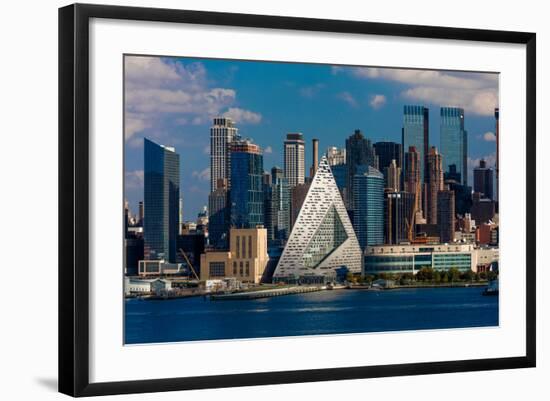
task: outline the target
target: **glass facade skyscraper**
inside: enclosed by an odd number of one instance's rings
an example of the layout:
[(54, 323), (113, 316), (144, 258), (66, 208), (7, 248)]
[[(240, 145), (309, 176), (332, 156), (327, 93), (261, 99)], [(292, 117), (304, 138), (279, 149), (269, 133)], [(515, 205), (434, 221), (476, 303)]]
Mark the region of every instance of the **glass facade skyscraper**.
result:
[(353, 180), (353, 224), (361, 249), (364, 250), (367, 245), (376, 245), (384, 243), (384, 175), (371, 166), (367, 166), (358, 171)]
[(264, 225), (264, 203), (262, 178), (264, 173), (263, 166), (263, 156), (260, 147), (246, 140), (234, 141), (231, 145), (231, 174), (230, 205), (231, 209), (230, 220), (231, 226), (237, 228), (255, 228), (259, 225)]
[(468, 144), (467, 137), (467, 133), (464, 128), (464, 111), (462, 108), (448, 107), (442, 107), (440, 111), (440, 150), (443, 162), (443, 171), (448, 173), (450, 165), (456, 165), (456, 172), (461, 175), (461, 180), (463, 185), (467, 185), (468, 178), (467, 169), (467, 160), (468, 154), (467, 150)]
[[(428, 152), (429, 142), (429, 109), (423, 106), (415, 105), (405, 105), (404, 107), (402, 137), (402, 143), (404, 151), (407, 151), (410, 147), (414, 147), (420, 156), (420, 163), (419, 167), (421, 184), (422, 182), (423, 184), (427, 175), (426, 164), (426, 157)], [(403, 173), (407, 174), (406, 169)]]
[(364, 137), (364, 136), (360, 130), (355, 130), (354, 134), (346, 139), (346, 162), (348, 173), (348, 177), (346, 186), (348, 195), (346, 206), (353, 211), (353, 193), (354, 177), (362, 166), (371, 166), (377, 169), (378, 167), (378, 158), (370, 140)]
[(179, 229), (179, 206), (180, 192), (179, 157), (174, 148), (157, 144), (145, 137), (144, 142), (144, 235), (145, 259), (151, 260), (164, 259), (172, 263), (176, 263), (176, 242)]

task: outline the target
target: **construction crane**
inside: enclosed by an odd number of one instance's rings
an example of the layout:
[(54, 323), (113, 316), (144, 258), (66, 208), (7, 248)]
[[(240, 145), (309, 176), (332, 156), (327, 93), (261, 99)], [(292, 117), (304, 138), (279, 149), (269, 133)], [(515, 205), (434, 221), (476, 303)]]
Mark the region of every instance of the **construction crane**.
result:
[(200, 279), (195, 270), (193, 266), (185, 252), (180, 248), (179, 251), (185, 260), (189, 268), (189, 269), (193, 274), (197, 281), (200, 281)]

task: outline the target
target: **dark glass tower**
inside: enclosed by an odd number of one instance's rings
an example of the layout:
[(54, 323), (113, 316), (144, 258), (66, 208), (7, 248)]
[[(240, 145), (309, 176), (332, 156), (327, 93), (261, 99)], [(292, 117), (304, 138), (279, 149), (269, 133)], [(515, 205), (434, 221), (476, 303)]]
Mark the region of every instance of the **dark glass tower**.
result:
[(468, 154), (467, 149), (468, 145), (467, 140), (467, 133), (464, 128), (464, 110), (460, 108), (448, 107), (442, 107), (440, 111), (440, 150), (443, 162), (443, 171), (448, 172), (453, 164), (456, 166), (456, 172), (460, 174), (463, 185), (467, 185), (468, 178), (467, 169), (467, 158)]
[(284, 176), (284, 171), (279, 167), (273, 167), (271, 171), (270, 180), (268, 183), (264, 183), (264, 198), (265, 226), (267, 230), (268, 241), (272, 242), (277, 241), (282, 244), (287, 239), (290, 234), (290, 215), (291, 193), (288, 181)]
[(413, 239), (414, 231), (415, 207), (415, 197), (413, 193), (405, 192), (393, 192), (389, 191), (385, 193), (385, 223), (384, 227), (385, 239), (385, 244), (399, 244)]
[(180, 192), (179, 187), (180, 180), (179, 171), (179, 157), (174, 148), (157, 144), (145, 138), (144, 143), (144, 202), (146, 206), (144, 210), (144, 258), (149, 260), (164, 259), (172, 263), (176, 263), (176, 241), (178, 233), (179, 207)]
[(231, 212), (230, 215), (230, 222), (232, 227), (241, 228), (255, 228), (256, 226), (264, 224), (264, 198), (262, 180), (264, 172), (263, 167), (263, 156), (259, 146), (246, 140), (234, 141), (231, 145), (231, 178), (230, 201)]
[[(423, 106), (413, 105), (404, 105), (402, 139), (402, 149), (407, 150), (411, 147), (415, 147), (420, 156), (420, 178), (422, 185), (427, 179), (427, 171), (426, 160), (428, 152), (429, 142), (429, 109)], [(404, 175), (407, 174), (405, 165)]]
[(489, 199), (493, 199), (493, 170), (487, 166), (485, 160), (479, 160), (479, 166), (475, 168), (473, 172), (474, 178), (474, 192), (483, 193), (485, 197)]
[(371, 166), (378, 170), (378, 158), (372, 145), (370, 140), (364, 137), (360, 130), (355, 130), (354, 134), (346, 139), (346, 163), (348, 172), (347, 183), (348, 197), (346, 205), (349, 209), (353, 210), (353, 193), (354, 177), (357, 173), (360, 166)]

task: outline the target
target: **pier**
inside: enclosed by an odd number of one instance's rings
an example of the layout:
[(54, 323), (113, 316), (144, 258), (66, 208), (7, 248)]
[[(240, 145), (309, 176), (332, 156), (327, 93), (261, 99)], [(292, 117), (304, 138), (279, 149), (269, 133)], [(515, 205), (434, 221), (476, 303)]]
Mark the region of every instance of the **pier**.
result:
[(325, 288), (318, 286), (299, 286), (295, 287), (280, 288), (264, 290), (244, 292), (235, 293), (219, 294), (214, 294), (210, 296), (210, 300), (247, 300), (280, 296), (313, 292), (320, 291)]

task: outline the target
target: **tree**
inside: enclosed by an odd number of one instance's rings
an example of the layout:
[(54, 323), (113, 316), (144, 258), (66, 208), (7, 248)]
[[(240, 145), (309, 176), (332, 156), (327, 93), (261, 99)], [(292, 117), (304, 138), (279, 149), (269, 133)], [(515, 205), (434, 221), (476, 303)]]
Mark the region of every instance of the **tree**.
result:
[(434, 282), (436, 283), (440, 283), (441, 281), (441, 273), (439, 271), (435, 271), (434, 274)]
[(460, 271), (455, 267), (451, 267), (448, 272), (449, 280), (452, 282), (458, 281), (460, 277)]

